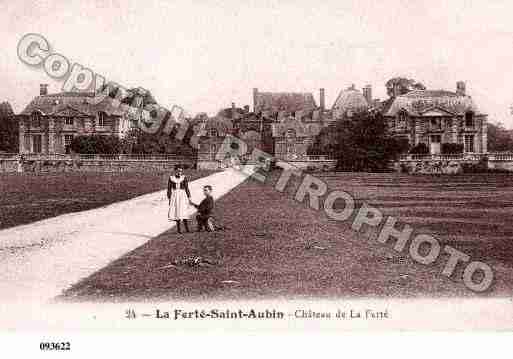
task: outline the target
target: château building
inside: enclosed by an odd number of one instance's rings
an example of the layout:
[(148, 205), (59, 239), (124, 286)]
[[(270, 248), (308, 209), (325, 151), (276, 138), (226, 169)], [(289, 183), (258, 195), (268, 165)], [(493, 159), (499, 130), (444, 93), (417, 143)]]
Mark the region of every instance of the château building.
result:
[(41, 154), (62, 154), (69, 153), (72, 140), (75, 136), (84, 135), (114, 135), (122, 138), (133, 125), (129, 112), (120, 106), (114, 106), (112, 101), (108, 100), (96, 101), (93, 93), (67, 92), (48, 94), (48, 87), (43, 83), (40, 87), (40, 95), (34, 98), (17, 117), (19, 124), (19, 151), (22, 155), (26, 153)]
[(370, 85), (364, 88), (363, 94), (353, 86), (340, 93), (331, 109), (326, 109), (325, 102), (325, 91), (322, 87), (319, 91), (319, 106), (316, 102), (313, 93), (277, 92), (260, 92), (257, 88), (253, 89), (253, 112), (248, 105), (238, 109), (233, 103), (232, 107), (221, 110), (215, 117), (206, 119), (201, 125), (198, 158), (198, 166), (204, 168), (212, 168), (220, 165), (215, 161), (215, 156), (227, 134), (233, 135), (244, 140), (248, 147), (248, 154), (255, 147), (279, 159), (295, 162), (298, 167), (306, 166), (320, 156), (313, 156), (309, 152), (322, 128), (325, 128), (336, 121), (346, 117), (351, 117), (353, 113), (368, 109), (372, 102)]
[(426, 144), (431, 154), (440, 154), (443, 143), (453, 143), (463, 145), (464, 153), (487, 153), (487, 115), (481, 112), (471, 97), (466, 94), (466, 83), (459, 81), (455, 92), (443, 90), (414, 90), (402, 95), (397, 96), (382, 110), (387, 121), (390, 131), (399, 138), (403, 138), (412, 147), (422, 143)]

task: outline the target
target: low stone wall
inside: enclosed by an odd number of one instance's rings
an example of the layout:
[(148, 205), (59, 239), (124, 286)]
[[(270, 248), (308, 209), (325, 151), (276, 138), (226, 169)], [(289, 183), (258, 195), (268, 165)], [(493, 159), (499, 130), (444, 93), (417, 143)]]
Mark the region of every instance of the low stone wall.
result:
[(302, 160), (296, 160), (292, 161), (284, 161), (298, 168), (303, 170), (316, 171), (332, 171), (336, 169), (337, 160), (318, 160), (314, 161)]
[(197, 169), (202, 170), (217, 170), (226, 168), (226, 164), (224, 162), (218, 161), (209, 161), (211, 160), (205, 161), (206, 160), (202, 161), (198, 161), (197, 164)]
[(394, 164), (394, 168), (397, 172), (413, 174), (457, 174), (463, 172), (462, 161), (450, 160), (445, 161), (441, 160), (413, 160), (409, 161), (399, 161)]
[(491, 169), (502, 170), (509, 171), (513, 172), (513, 160), (509, 160), (491, 159), (489, 157), (488, 164), (488, 168)]
[[(333, 171), (336, 166), (336, 160), (322, 160), (310, 161), (306, 160), (302, 161), (293, 160), (295, 161), (290, 161), (282, 161), (288, 163), (298, 168), (303, 170), (318, 171)], [(227, 165), (223, 162), (219, 161), (198, 161), (197, 166), (198, 169), (213, 170), (226, 168)]]
[[(72, 171), (91, 172), (160, 172), (173, 171), (176, 164), (182, 164), (189, 168), (195, 168), (195, 160), (192, 158), (186, 160), (182, 159), (176, 160), (113, 160), (91, 159), (58, 159), (60, 160), (50, 159), (26, 160), (23, 164), (23, 172), (68, 172)], [(18, 159), (0, 159), (0, 172), (17, 172), (18, 168)]]

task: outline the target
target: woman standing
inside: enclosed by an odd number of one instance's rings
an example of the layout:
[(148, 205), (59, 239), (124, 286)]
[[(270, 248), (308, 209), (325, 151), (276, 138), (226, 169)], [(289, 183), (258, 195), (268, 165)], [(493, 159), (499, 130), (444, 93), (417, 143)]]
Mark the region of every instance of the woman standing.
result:
[(19, 155), (17, 166), (17, 171), (18, 173), (22, 173), (23, 171), (24, 158), (23, 155)]
[(183, 221), (186, 232), (189, 232), (188, 220), (189, 210), (190, 193), (188, 185), (188, 178), (184, 175), (182, 166), (176, 164), (175, 169), (175, 174), (169, 177), (168, 184), (167, 196), (169, 200), (169, 209), (168, 216), (169, 220), (173, 220), (176, 221), (177, 227), (177, 232), (181, 234), (181, 221)]

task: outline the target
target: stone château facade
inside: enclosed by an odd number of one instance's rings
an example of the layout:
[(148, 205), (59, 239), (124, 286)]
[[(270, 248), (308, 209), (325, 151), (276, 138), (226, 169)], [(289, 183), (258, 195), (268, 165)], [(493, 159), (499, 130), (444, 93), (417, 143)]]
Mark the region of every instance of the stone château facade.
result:
[(383, 111), (384, 115), (393, 134), (399, 138), (403, 138), (409, 142), (410, 148), (424, 142), (427, 146), (431, 154), (440, 154), (443, 143), (454, 143), (462, 145), (464, 153), (477, 153), (482, 154), (487, 153), (487, 115), (481, 112), (471, 97), (466, 94), (465, 83), (459, 81), (455, 92), (440, 90), (415, 90), (403, 95), (396, 96)]
[(40, 95), (33, 99), (27, 107), (17, 116), (19, 121), (19, 153), (24, 154), (64, 154), (70, 152), (70, 144), (75, 136), (84, 135), (113, 135), (121, 137), (130, 129), (131, 123), (128, 113), (120, 108), (113, 106), (112, 101), (106, 100), (96, 103), (93, 93), (66, 92), (53, 94), (48, 94), (47, 85), (40, 85)]

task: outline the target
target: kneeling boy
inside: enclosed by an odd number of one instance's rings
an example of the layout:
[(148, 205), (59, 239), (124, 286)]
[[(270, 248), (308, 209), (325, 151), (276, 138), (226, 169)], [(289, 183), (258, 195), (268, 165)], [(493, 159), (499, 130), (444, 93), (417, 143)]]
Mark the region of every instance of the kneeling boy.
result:
[(214, 231), (215, 228), (212, 217), (212, 211), (214, 207), (214, 200), (211, 194), (212, 190), (212, 186), (208, 185), (203, 187), (203, 191), (205, 198), (201, 201), (199, 205), (193, 204), (195, 203), (190, 202), (193, 206), (197, 208), (198, 213), (196, 217), (198, 227), (198, 231), (202, 231), (203, 227), (207, 231)]

